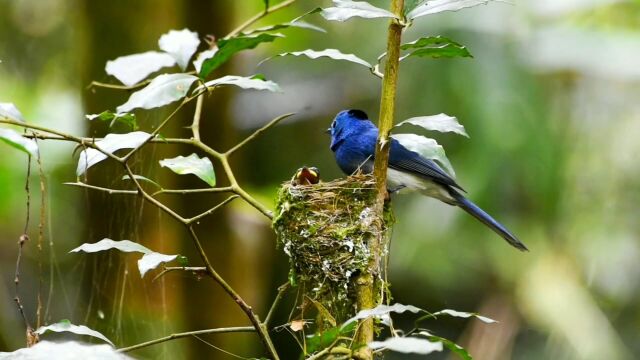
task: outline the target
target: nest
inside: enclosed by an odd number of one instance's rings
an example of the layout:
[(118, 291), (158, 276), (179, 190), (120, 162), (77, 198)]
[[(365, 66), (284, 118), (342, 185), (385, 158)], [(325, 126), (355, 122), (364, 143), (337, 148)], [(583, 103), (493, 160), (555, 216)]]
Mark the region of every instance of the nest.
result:
[[(374, 179), (371, 175), (355, 175), (347, 178), (313, 185), (297, 185), (289, 183), (283, 184), (278, 195), (276, 211), (273, 226), (278, 237), (278, 244), (290, 258), (290, 280), (293, 286), (300, 285), (304, 295), (315, 303), (321, 303), (337, 321), (343, 321), (355, 314), (355, 295), (351, 284), (360, 272), (368, 267), (371, 255), (369, 243), (386, 230), (387, 222), (375, 214), (374, 207), (377, 192)], [(384, 217), (390, 218), (390, 212), (386, 209)]]

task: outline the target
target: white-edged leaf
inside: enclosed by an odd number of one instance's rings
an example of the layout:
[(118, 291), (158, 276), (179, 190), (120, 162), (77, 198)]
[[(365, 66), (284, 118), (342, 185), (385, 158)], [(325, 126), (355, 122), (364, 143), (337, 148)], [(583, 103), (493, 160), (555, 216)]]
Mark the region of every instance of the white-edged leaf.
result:
[(123, 252), (137, 252), (145, 254), (153, 253), (153, 251), (137, 243), (127, 240), (116, 241), (106, 238), (95, 243), (85, 243), (69, 252), (84, 252), (91, 253), (113, 249), (119, 250)]
[(486, 4), (493, 0), (431, 0), (433, 1), (428, 1), (415, 8), (407, 14), (407, 18), (414, 19), (419, 17), (438, 13), (446, 11), (456, 11), (467, 8)]
[(465, 130), (464, 126), (459, 123), (456, 117), (450, 116), (442, 113), (437, 115), (414, 117), (401, 122), (396, 125), (396, 128), (405, 124), (410, 124), (424, 128), (424, 129), (442, 132), (453, 132), (464, 136), (469, 137)]
[[(161, 189), (162, 189), (162, 186), (161, 186), (156, 182), (152, 180), (141, 175), (135, 175), (134, 173), (133, 178), (139, 181), (144, 181), (152, 184), (156, 186)], [(130, 176), (129, 175), (125, 175), (120, 179), (123, 180), (131, 180)]]
[(450, 162), (447, 157), (443, 147), (438, 144), (436, 140), (415, 134), (392, 134), (391, 137), (399, 142), (405, 147), (411, 151), (415, 152), (428, 159), (434, 160), (444, 167), (448, 174), (452, 176), (455, 180), (455, 172)]
[(442, 342), (443, 345), (452, 352), (456, 354), (464, 360), (473, 360), (472, 356), (468, 352), (465, 348), (448, 339), (436, 336), (424, 330), (417, 332), (418, 335), (424, 336), (428, 339), (433, 342)]
[(178, 74), (162, 74), (153, 79), (145, 88), (133, 93), (125, 104), (118, 106), (117, 111), (119, 113), (128, 112), (134, 109), (139, 108), (150, 109), (160, 107), (181, 99), (185, 96), (193, 83), (198, 79), (196, 76), (180, 73)]
[(186, 157), (182, 156), (178, 156), (174, 158), (161, 160), (159, 162), (162, 167), (166, 167), (176, 173), (181, 175), (186, 174), (194, 174), (212, 187), (216, 185), (216, 180), (213, 166), (209, 158), (201, 158), (194, 153)]
[[(274, 92), (280, 92), (282, 91), (278, 84), (272, 81), (268, 80), (264, 80), (257, 78), (245, 77), (233, 75), (228, 75), (220, 78), (209, 81), (205, 83), (205, 86), (210, 88), (218, 86), (227, 85), (234, 85), (245, 89), (266, 90)], [(197, 88), (201, 89), (202, 87)]]
[(172, 56), (181, 68), (183, 70), (185, 70), (190, 60), (200, 43), (197, 33), (189, 30), (185, 28), (185, 29), (179, 31), (177, 30), (171, 30), (167, 33), (161, 36), (158, 42), (159, 48), (163, 50)]
[(411, 337), (393, 337), (383, 340), (385, 341), (374, 341), (369, 343), (367, 346), (373, 350), (384, 349), (404, 353), (427, 354), (437, 351), (443, 351), (443, 346), (442, 342), (432, 342), (426, 339)]
[(108, 61), (105, 68), (106, 73), (113, 76), (125, 85), (130, 86), (134, 85), (145, 79), (151, 74), (165, 67), (169, 67), (175, 65), (175, 59), (170, 55), (166, 53), (155, 51), (149, 51), (142, 53), (119, 57), (113, 60)]
[(80, 335), (85, 335), (95, 337), (100, 339), (114, 346), (115, 346), (108, 338), (99, 332), (91, 329), (83, 325), (77, 325), (71, 324), (68, 320), (64, 320), (57, 323), (50, 325), (46, 326), (42, 326), (35, 331), (39, 335), (43, 335), (46, 331), (59, 332), (69, 332), (74, 333)]
[(34, 140), (26, 138), (21, 135), (17, 132), (11, 129), (0, 128), (0, 140), (1, 140), (11, 146), (35, 157), (39, 156), (38, 155), (38, 148), (37, 144)]
[(403, 313), (408, 311), (414, 313), (425, 311), (412, 305), (405, 305), (398, 303), (391, 305), (392, 306), (381, 304), (372, 309), (368, 309), (359, 311), (355, 316), (349, 319), (342, 325), (343, 327), (354, 321), (365, 319), (371, 317), (375, 317), (379, 318), (387, 315), (392, 312), (397, 313)]
[(16, 106), (12, 103), (0, 103), (0, 117), (3, 117), (7, 119), (12, 120), (23, 122), (24, 122), (24, 120), (23, 116)]
[(138, 268), (142, 279), (147, 271), (154, 269), (160, 264), (172, 261), (176, 259), (178, 255), (169, 255), (153, 252), (144, 255), (138, 261)]
[[(113, 154), (115, 151), (126, 148), (135, 148), (144, 143), (151, 135), (145, 132), (139, 131), (122, 134), (108, 134), (102, 139), (95, 142), (96, 147), (97, 147), (105, 152)], [(103, 160), (107, 158), (107, 155), (93, 148), (88, 148), (80, 153), (76, 174), (79, 176), (83, 174), (87, 169)]]
[(397, 18), (394, 14), (384, 9), (378, 8), (365, 1), (335, 0), (333, 2), (335, 6), (328, 8), (322, 10), (321, 14), (326, 20), (339, 21), (344, 21), (353, 17), (370, 18)]
[(124, 354), (117, 351), (113, 346), (106, 344), (102, 344), (96, 345), (78, 341), (50, 341), (42, 340), (30, 347), (22, 348), (9, 353), (0, 352), (0, 358), (6, 360), (10, 359), (15, 360), (56, 359), (69, 359), (71, 353), (74, 359), (89, 359), (112, 360), (127, 360), (132, 358)]
[[(276, 57), (291, 56), (305, 56), (312, 59), (317, 59), (322, 57), (326, 57), (335, 60), (343, 60), (359, 64), (371, 69), (372, 65), (366, 61), (360, 58), (353, 54), (345, 54), (335, 49), (327, 49), (318, 51), (309, 49), (308, 50), (293, 52), (289, 52), (283, 53), (276, 55)], [(267, 58), (260, 63), (269, 60), (272, 58)]]
[(216, 53), (218, 49), (214, 48), (215, 49), (211, 49), (200, 52), (196, 58), (193, 62), (195, 68), (197, 73), (200, 73), (202, 66), (203, 62), (213, 57)]
[(497, 321), (487, 317), (482, 316), (476, 313), (462, 312), (454, 310), (449, 309), (445, 309), (434, 313), (431, 315), (435, 317), (439, 315), (447, 315), (457, 317), (465, 318), (474, 317), (486, 323), (497, 323)]

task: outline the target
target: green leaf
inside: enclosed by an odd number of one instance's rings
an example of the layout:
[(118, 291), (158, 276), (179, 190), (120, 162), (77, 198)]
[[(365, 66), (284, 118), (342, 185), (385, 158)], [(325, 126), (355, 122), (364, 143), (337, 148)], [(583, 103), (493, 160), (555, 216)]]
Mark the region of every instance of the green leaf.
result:
[(374, 341), (369, 343), (367, 346), (373, 350), (384, 349), (402, 353), (429, 354), (434, 352), (443, 350), (443, 342), (432, 342), (426, 339), (414, 337), (393, 337), (383, 340), (385, 341)]
[[(326, 57), (335, 60), (343, 60), (362, 65), (372, 70), (373, 66), (364, 60), (352, 54), (345, 54), (335, 49), (328, 49), (317, 51), (309, 49), (303, 51), (282, 53), (275, 56), (275, 57), (292, 56), (305, 56), (311, 59), (317, 59), (322, 57)], [(273, 57), (264, 60), (260, 62), (260, 64), (273, 58)]]
[(132, 94), (127, 102), (116, 109), (118, 113), (128, 112), (134, 109), (139, 108), (150, 109), (160, 107), (181, 99), (186, 96), (191, 86), (198, 78), (192, 75), (184, 74), (161, 74), (155, 78), (144, 88)]
[(370, 18), (397, 18), (394, 14), (384, 9), (378, 8), (365, 1), (337, 0), (333, 1), (335, 7), (326, 8), (322, 10), (321, 14), (326, 20), (339, 21), (345, 21), (353, 17)]
[(13, 103), (0, 103), (0, 117), (6, 118), (6, 119), (24, 122), (24, 119), (21, 113)]
[(178, 255), (177, 259), (176, 259), (179, 265), (183, 267), (187, 267), (189, 265), (189, 261), (187, 257), (183, 255)]
[(91, 329), (83, 325), (74, 325), (69, 322), (69, 320), (64, 320), (51, 325), (39, 327), (35, 332), (39, 335), (42, 335), (48, 331), (57, 332), (69, 332), (74, 333), (80, 335), (85, 335), (95, 337), (100, 339), (108, 343), (113, 346), (115, 346), (108, 338), (99, 332)]
[(407, 18), (412, 19), (424, 16), (438, 13), (446, 11), (457, 11), (462, 9), (485, 4), (493, 0), (433, 0), (431, 1), (424, 2), (415, 8), (407, 14)]
[(173, 57), (184, 72), (191, 58), (196, 51), (200, 43), (198, 36), (198, 34), (187, 29), (184, 29), (179, 31), (175, 30), (171, 30), (167, 33), (161, 36), (158, 42), (159, 48), (161, 49)]
[(443, 147), (436, 142), (436, 140), (415, 134), (394, 134), (390, 136), (408, 149), (419, 154), (424, 157), (435, 161), (445, 168), (448, 174), (455, 178), (455, 172), (453, 167), (447, 157)]
[(108, 61), (105, 68), (106, 73), (113, 76), (126, 86), (132, 86), (147, 78), (151, 74), (165, 67), (169, 67), (176, 64), (175, 59), (167, 53), (155, 51), (148, 51), (148, 52), (119, 57), (113, 60)]
[(176, 173), (181, 175), (186, 174), (194, 174), (212, 187), (216, 185), (216, 180), (213, 166), (209, 158), (200, 158), (194, 153), (187, 157), (180, 156), (170, 159), (164, 159), (159, 162), (162, 167), (166, 167)]
[(269, 2), (271, 1), (267, 0), (263, 0), (263, 1), (265, 8), (265, 12), (268, 11), (269, 7)]
[(96, 119), (101, 121), (110, 122), (109, 127), (113, 127), (117, 123), (121, 123), (125, 125), (130, 128), (130, 130), (134, 131), (138, 129), (136, 118), (135, 114), (129, 113), (115, 113), (107, 110), (99, 114), (93, 114), (85, 115), (86, 118), (91, 121)]
[(236, 53), (245, 50), (254, 48), (260, 44), (266, 42), (272, 42), (277, 39), (285, 36), (278, 34), (273, 34), (261, 33), (256, 35), (247, 35), (239, 36), (228, 39), (222, 39), (217, 42), (217, 48), (205, 51), (200, 54), (194, 63), (201, 79), (205, 79), (210, 73), (222, 65), (232, 57)]
[(450, 116), (442, 113), (436, 115), (428, 116), (414, 117), (398, 123), (395, 127), (401, 126), (405, 124), (410, 124), (421, 127), (427, 130), (432, 130), (442, 132), (453, 132), (464, 136), (469, 137), (464, 128), (458, 121), (456, 117)]
[(272, 31), (294, 27), (306, 29), (313, 30), (320, 32), (326, 33), (326, 30), (322, 28), (312, 24), (302, 21), (298, 21), (294, 22), (291, 22), (272, 25), (259, 28), (243, 33), (243, 34), (247, 35), (265, 32)]
[[(121, 149), (138, 147), (151, 137), (151, 135), (145, 132), (139, 131), (122, 134), (108, 134), (101, 140), (95, 141), (95, 146), (104, 151), (112, 154), (116, 151)], [(87, 148), (80, 153), (76, 174), (79, 176), (83, 174), (88, 168), (106, 159), (107, 155), (93, 148)]]
[[(156, 182), (150, 179), (140, 175), (135, 175), (134, 173), (133, 178), (139, 181), (144, 181), (152, 184), (156, 186), (160, 189), (162, 189), (162, 186), (161, 186)], [(131, 180), (130, 176), (129, 175), (125, 175), (120, 179), (123, 180)]]
[[(259, 76), (245, 77), (232, 75), (228, 75), (223, 77), (209, 81), (204, 84), (207, 88), (212, 88), (224, 85), (232, 85), (240, 87), (244, 89), (266, 90), (274, 92), (281, 92), (281, 90), (277, 83), (268, 80), (264, 80)], [(202, 90), (202, 87), (197, 88)]]
[(404, 7), (404, 14), (408, 14), (409, 13), (419, 5), (427, 1), (425, 0), (405, 0)]
[(353, 322), (342, 326), (333, 327), (319, 333), (314, 334), (309, 336), (305, 341), (307, 349), (307, 353), (310, 354), (320, 351), (331, 345), (335, 342), (338, 337), (347, 335), (354, 331), (358, 323)]
[(0, 128), (0, 139), (11, 146), (35, 157), (39, 156), (38, 155), (38, 148), (37, 144), (34, 140), (26, 138), (21, 135), (15, 131), (11, 129)]
[(433, 335), (426, 331), (421, 331), (417, 333), (426, 337), (433, 342), (440, 342), (448, 349), (452, 352), (456, 354), (464, 360), (473, 360), (472, 356), (468, 352), (465, 348), (448, 339)]
[(417, 49), (409, 54), (402, 57), (401, 60), (413, 56), (438, 58), (469, 57), (473, 57), (466, 47), (448, 38), (440, 36), (433, 37), (424, 37), (412, 42), (400, 45), (402, 50)]

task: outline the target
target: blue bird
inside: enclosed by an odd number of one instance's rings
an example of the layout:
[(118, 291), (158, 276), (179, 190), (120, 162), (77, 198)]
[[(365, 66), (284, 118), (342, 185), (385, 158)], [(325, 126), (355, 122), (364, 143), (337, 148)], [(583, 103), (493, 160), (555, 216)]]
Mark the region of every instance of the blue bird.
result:
[[(458, 190), (465, 191), (454, 180), (433, 161), (407, 149), (395, 139), (391, 139), (387, 178), (387, 187), (392, 193), (401, 189), (417, 191), (425, 195), (459, 207), (493, 230), (511, 245), (522, 251), (528, 251), (527, 247), (502, 225), (480, 208), (461, 194)], [(359, 171), (366, 173), (373, 172), (375, 147), (379, 130), (362, 110), (345, 110), (338, 113), (327, 131), (331, 134), (331, 143), (330, 148), (334, 153), (337, 164), (345, 174), (349, 175)]]

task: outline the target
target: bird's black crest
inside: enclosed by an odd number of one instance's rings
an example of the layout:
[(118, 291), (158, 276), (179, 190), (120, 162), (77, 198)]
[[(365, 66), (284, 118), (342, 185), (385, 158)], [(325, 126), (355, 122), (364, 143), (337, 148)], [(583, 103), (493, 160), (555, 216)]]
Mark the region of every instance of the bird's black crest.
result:
[(348, 114), (360, 120), (368, 120), (368, 116), (367, 115), (364, 111), (355, 109), (352, 109), (348, 111)]

